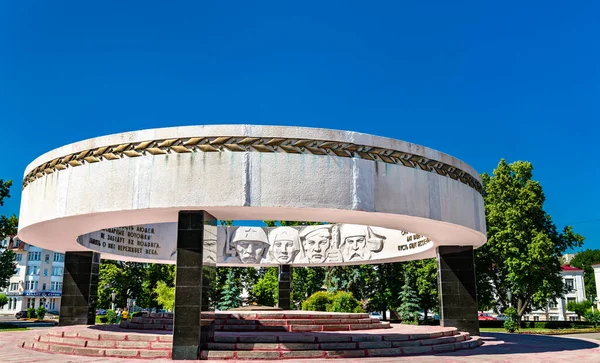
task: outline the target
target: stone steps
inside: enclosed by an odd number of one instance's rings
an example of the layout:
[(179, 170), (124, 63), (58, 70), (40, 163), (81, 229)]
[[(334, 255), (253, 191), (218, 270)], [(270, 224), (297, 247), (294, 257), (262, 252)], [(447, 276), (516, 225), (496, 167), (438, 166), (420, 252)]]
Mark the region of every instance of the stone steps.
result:
[(84, 356), (149, 359), (167, 358), (171, 358), (172, 342), (172, 335), (166, 335), (134, 334), (123, 334), (105, 333), (89, 331), (80, 332), (60, 331), (52, 331), (45, 335), (37, 335), (30, 341), (26, 341), (21, 344), (23, 348), (44, 352)]
[(364, 342), (369, 344), (364, 344), (362, 348), (351, 348), (340, 345), (344, 343), (326, 343), (333, 345), (324, 347), (317, 349), (294, 349), (262, 350), (258, 349), (250, 350), (241, 349), (233, 350), (205, 350), (201, 351), (201, 359), (222, 359), (226, 360), (237, 359), (258, 359), (269, 360), (292, 359), (327, 358), (345, 358), (378, 357), (407, 356), (423, 354), (431, 354), (449, 352), (459, 350), (475, 348), (481, 345), (483, 341), (478, 337), (469, 337), (469, 340), (450, 342), (441, 344), (425, 345), (415, 345), (398, 347), (388, 346), (383, 346), (383, 344), (374, 344), (386, 342)]
[[(345, 331), (379, 329), (386, 329), (390, 327), (389, 322), (382, 322), (377, 319), (371, 319), (368, 314), (360, 313), (314, 313), (306, 312), (264, 313), (249, 312), (245, 313), (202, 313), (202, 324), (214, 324), (215, 331), (285, 331), (289, 332), (332, 331)], [(120, 327), (126, 329), (153, 330), (173, 330), (173, 318), (159, 317), (135, 317), (130, 321), (122, 321)]]
[[(211, 359), (268, 359), (272, 360), (298, 358), (335, 358), (385, 356), (397, 356), (419, 354), (431, 354), (473, 348), (482, 344), (478, 337), (472, 337), (467, 333), (460, 333), (453, 329), (445, 329), (428, 333), (397, 333), (387, 334), (382, 331), (359, 334), (349, 333), (321, 333), (315, 332), (307, 333), (281, 332), (251, 333), (215, 332), (213, 339), (202, 348), (201, 357)], [(31, 340), (21, 343), (23, 348), (44, 352), (84, 356), (150, 359), (171, 358), (172, 335), (150, 334), (109, 333), (88, 329), (81, 331), (55, 329), (42, 335), (35, 334)]]

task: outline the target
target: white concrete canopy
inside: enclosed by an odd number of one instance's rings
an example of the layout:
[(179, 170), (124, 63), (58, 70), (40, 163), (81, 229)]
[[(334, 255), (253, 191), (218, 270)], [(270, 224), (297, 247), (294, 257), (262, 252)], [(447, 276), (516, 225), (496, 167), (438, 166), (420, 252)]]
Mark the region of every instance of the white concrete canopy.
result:
[[(359, 224), (405, 231), (425, 236), (433, 242), (432, 247), (418, 253), (380, 260), (386, 262), (435, 257), (435, 246), (444, 245), (480, 246), (486, 242), (486, 229), (480, 177), (472, 168), (458, 159), (431, 149), (397, 140), (352, 132), (309, 128), (241, 125), (179, 127), (136, 131), (94, 138), (61, 147), (38, 157), (25, 170), (18, 236), (30, 244), (58, 251), (88, 250), (77, 242), (77, 237), (108, 228), (171, 222), (176, 222), (179, 210), (205, 210), (219, 219), (248, 220), (288, 220)], [(103, 258), (144, 261), (151, 259), (103, 254)]]

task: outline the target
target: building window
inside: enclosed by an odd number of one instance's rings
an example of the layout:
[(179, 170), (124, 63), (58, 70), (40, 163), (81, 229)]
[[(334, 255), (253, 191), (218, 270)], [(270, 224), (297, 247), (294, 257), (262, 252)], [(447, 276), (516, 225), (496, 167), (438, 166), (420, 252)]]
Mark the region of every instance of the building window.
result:
[(17, 253), (15, 257), (15, 259), (17, 262), (21, 262), (22, 260), (22, 256), (24, 256), (20, 253)]
[(557, 309), (557, 303), (554, 301), (550, 301), (548, 305), (549, 309)]
[(572, 279), (565, 279), (565, 285), (568, 292), (569, 290), (569, 292), (574, 290), (574, 280)]
[(52, 275), (55, 276), (62, 276), (63, 272), (63, 268), (57, 267), (53, 267), (52, 271)]
[(534, 316), (534, 321), (539, 321), (539, 316)]
[(45, 283), (43, 283), (42, 288), (43, 291), (47, 290), (46, 289), (47, 284)]
[(577, 316), (569, 316), (569, 321), (577, 321), (579, 320)]
[(50, 260), (50, 256), (49, 254), (45, 254), (45, 256), (44, 261), (48, 263)]
[(16, 268), (15, 271), (15, 275), (19, 275), (20, 273), (20, 268)]
[(44, 276), (48, 276), (48, 269), (44, 269)]
[(53, 261), (56, 262), (64, 262), (64, 254), (58, 253), (55, 252), (53, 255)]
[(550, 321), (557, 321), (559, 320), (557, 315), (551, 315), (550, 317)]
[(576, 298), (572, 297), (568, 297), (567, 300), (567, 306), (570, 303), (576, 303)]
[(529, 316), (524, 316), (523, 315), (522, 320), (527, 321), (529, 321)]
[(40, 261), (41, 259), (41, 252), (28, 252), (28, 260), (31, 261)]

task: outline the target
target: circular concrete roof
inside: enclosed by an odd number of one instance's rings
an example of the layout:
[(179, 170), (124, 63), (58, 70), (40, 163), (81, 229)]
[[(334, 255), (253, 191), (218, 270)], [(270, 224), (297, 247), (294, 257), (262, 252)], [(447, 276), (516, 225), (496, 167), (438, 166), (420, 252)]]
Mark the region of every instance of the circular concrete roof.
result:
[[(176, 222), (179, 210), (205, 210), (219, 219), (292, 220), (364, 225), (410, 232), (427, 237), (434, 244), (424, 251), (404, 256), (381, 256), (387, 262), (435, 256), (435, 245), (462, 245), (481, 246), (487, 239), (480, 177), (472, 168), (460, 160), (432, 149), (398, 140), (352, 132), (312, 128), (242, 125), (177, 127), (136, 131), (94, 138), (61, 147), (38, 157), (25, 170), (18, 236), (33, 245), (58, 251), (84, 250), (88, 249), (77, 242), (78, 237), (108, 228)], [(103, 257), (139, 261), (161, 261), (147, 256), (118, 255), (104, 252)]]

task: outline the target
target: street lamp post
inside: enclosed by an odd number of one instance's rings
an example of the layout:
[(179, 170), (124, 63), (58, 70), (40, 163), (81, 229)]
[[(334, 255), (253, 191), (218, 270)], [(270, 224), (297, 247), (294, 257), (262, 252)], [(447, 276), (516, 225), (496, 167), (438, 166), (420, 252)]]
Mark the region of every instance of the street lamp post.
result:
[(111, 296), (112, 301), (111, 306), (111, 308), (114, 312), (115, 308), (115, 304), (116, 292), (114, 291), (112, 291)]

